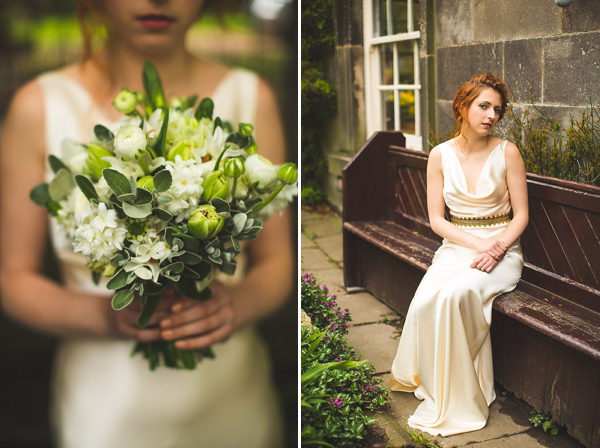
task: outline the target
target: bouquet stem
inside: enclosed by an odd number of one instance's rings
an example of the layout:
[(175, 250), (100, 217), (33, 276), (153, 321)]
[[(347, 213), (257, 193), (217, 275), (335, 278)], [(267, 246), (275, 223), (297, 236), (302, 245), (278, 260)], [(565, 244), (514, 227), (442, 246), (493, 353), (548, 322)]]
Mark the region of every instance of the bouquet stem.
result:
[(209, 358), (214, 359), (215, 355), (210, 347), (204, 348), (197, 350), (182, 350), (177, 348), (174, 341), (154, 341), (150, 342), (137, 342), (132, 350), (131, 357), (140, 352), (148, 362), (151, 370), (155, 370), (161, 363), (161, 359), (165, 366), (170, 368), (179, 369), (191, 370), (195, 369), (198, 362), (205, 358)]

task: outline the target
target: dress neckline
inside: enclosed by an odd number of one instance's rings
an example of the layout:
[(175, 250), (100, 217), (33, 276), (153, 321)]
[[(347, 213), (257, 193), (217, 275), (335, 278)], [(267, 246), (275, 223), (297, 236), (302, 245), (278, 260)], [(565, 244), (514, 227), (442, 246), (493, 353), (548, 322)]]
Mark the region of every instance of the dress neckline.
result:
[(457, 161), (466, 187), (466, 193), (472, 196), (477, 196), (477, 188), (483, 173), (488, 163), (492, 156), (499, 147), (501, 147), (505, 140), (501, 140), (498, 145), (493, 148), (488, 155), (480, 171), (475, 184), (475, 192), (473, 193), (469, 192), (469, 187), (466, 175), (464, 169), (460, 160), (454, 149), (450, 144), (446, 142), (447, 146), (453, 154)]
[[(76, 79), (57, 70), (56, 75), (63, 79), (66, 79), (69, 83), (77, 88), (89, 101), (95, 110), (102, 118), (108, 122), (114, 122), (115, 120), (110, 117), (105, 111), (94, 99), (88, 90)], [(227, 72), (216, 85), (209, 97), (214, 100), (216, 95), (236, 71), (234, 68), (230, 68)]]

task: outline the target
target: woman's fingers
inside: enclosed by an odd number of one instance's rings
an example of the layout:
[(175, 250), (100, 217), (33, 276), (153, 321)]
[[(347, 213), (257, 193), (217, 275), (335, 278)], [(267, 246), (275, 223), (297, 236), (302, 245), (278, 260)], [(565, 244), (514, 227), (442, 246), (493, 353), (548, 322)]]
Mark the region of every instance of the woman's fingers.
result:
[(194, 336), (204, 336), (219, 329), (224, 326), (231, 327), (233, 315), (232, 310), (228, 307), (224, 307), (217, 312), (203, 318), (191, 321), (188, 323), (167, 329), (162, 328), (161, 335), (164, 339), (168, 340), (188, 338)]
[(215, 331), (198, 336), (177, 341), (175, 344), (177, 348), (182, 349), (189, 350), (203, 348), (225, 340), (229, 337), (233, 330), (233, 326), (230, 324), (226, 324), (216, 329)]

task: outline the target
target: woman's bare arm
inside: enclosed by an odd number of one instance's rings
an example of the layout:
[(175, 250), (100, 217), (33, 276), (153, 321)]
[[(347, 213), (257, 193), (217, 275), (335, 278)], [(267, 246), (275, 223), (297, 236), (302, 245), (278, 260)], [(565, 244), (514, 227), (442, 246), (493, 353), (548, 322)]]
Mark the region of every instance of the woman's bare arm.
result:
[(519, 238), (527, 226), (529, 218), (528, 198), (525, 166), (518, 149), (514, 144), (509, 142), (507, 145), (505, 155), (507, 170), (507, 175), (506, 179), (513, 213), (513, 218), (500, 239), (509, 247)]

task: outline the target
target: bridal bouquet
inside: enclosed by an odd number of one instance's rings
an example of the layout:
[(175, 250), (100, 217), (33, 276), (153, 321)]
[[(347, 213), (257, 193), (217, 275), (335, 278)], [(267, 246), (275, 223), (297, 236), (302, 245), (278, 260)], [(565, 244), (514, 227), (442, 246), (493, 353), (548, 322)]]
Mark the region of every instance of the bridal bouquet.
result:
[[(236, 256), (240, 251), (240, 241), (255, 239), (262, 226), (262, 221), (275, 211), (284, 209), (297, 193), (297, 170), (295, 164), (287, 163), (277, 166), (258, 154), (252, 135), (253, 125), (240, 123), (236, 132), (228, 122), (213, 117), (213, 101), (205, 97), (194, 110), (197, 97), (175, 99), (167, 107), (160, 79), (154, 65), (146, 63), (143, 70), (144, 93), (122, 89), (112, 103), (125, 117), (108, 127), (98, 124), (93, 129), (94, 140), (84, 145), (71, 141), (63, 142), (63, 158), (50, 155), (49, 162), (55, 176), (50, 182), (38, 185), (31, 191), (31, 199), (57, 219), (61, 229), (73, 242), (74, 251), (83, 254), (96, 284), (103, 275), (108, 278), (107, 289), (115, 291), (111, 306), (119, 311), (135, 301), (142, 307), (137, 321), (140, 326), (147, 325), (159, 303), (163, 291), (171, 282), (187, 298), (204, 300), (210, 297), (209, 284), (218, 270), (232, 275), (236, 268)], [(171, 340), (136, 344), (133, 353), (142, 352), (152, 370), (163, 361), (167, 367), (193, 369), (200, 358), (214, 356), (210, 348), (195, 352), (177, 349)]]

